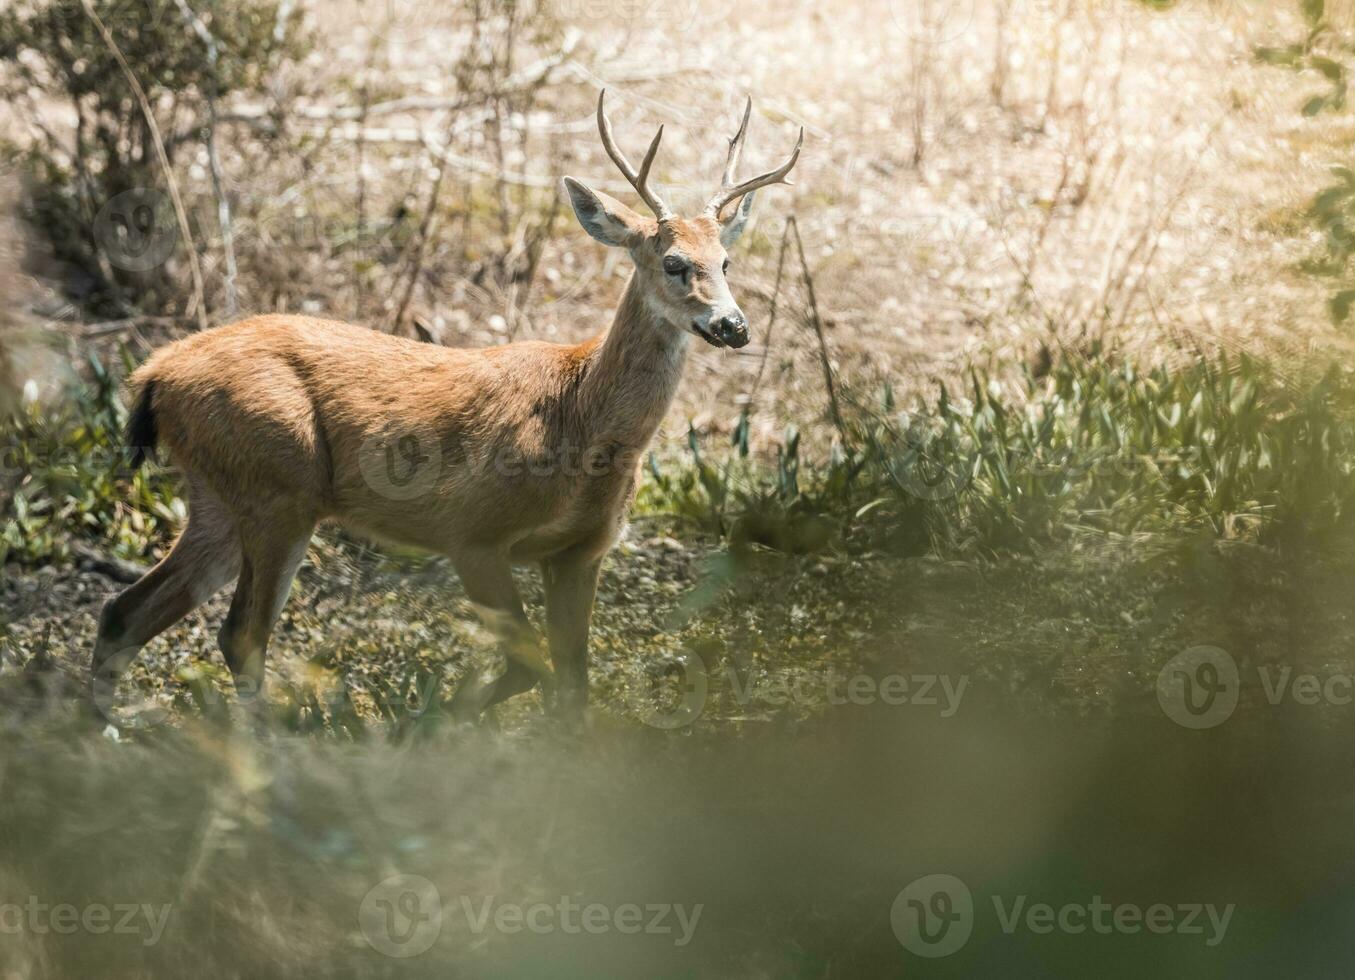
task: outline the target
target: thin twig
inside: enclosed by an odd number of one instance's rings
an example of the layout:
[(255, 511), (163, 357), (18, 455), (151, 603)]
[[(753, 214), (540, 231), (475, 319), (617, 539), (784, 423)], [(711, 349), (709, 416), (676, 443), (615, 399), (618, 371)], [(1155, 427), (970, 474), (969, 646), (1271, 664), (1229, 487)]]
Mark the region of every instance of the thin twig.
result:
[(376, 54), (375, 40), (369, 45), (360, 88), (360, 104), (361, 114), (358, 120), (359, 138), (356, 149), (356, 213), (357, 236), (356, 248), (359, 259), (359, 266), (355, 280), (355, 319), (362, 319), (365, 295), (363, 270), (368, 256), (367, 221), (366, 140), (360, 137), (365, 130), (370, 103), (370, 86)]
[(219, 86), (218, 64), (219, 52), (216, 40), (205, 24), (188, 5), (187, 0), (175, 0), (181, 13), (206, 47), (208, 72), (210, 83), (205, 92), (208, 115), (206, 138), (210, 171), (217, 204), (218, 220), (221, 232), (225, 264), (224, 280), (226, 313), (231, 319), (238, 313), (238, 300), (236, 282), (238, 272), (234, 244), (230, 204), (225, 192), (223, 172), (216, 138), (217, 124), (217, 97)]
[(849, 442), (837, 395), (835, 381), (814, 289), (813, 281), (805, 254), (796, 219), (793, 214), (787, 220), (788, 227), (794, 232), (804, 282), (810, 306), (811, 324), (816, 334), (826, 390), (829, 397), (832, 420), (844, 447)]
[(193, 287), (193, 312), (201, 329), (205, 329), (207, 324), (202, 274), (188, 219), (168, 157), (160, 131), (144, 89), (140, 84), (113, 36), (96, 11), (91, 0), (82, 0), (83, 7), (119, 66), (136, 98), (147, 125), (165, 179), (188, 256)]
[(432, 224), (438, 206), (443, 180), (448, 168), (444, 159), (439, 159), (436, 172), (426, 208), (419, 227), (417, 242), (412, 260), (409, 278), (392, 322), (392, 330), (398, 330), (412, 300), (423, 265)]
[(770, 303), (768, 324), (764, 340), (757, 374), (750, 392), (748, 404), (750, 414), (760, 389), (763, 379), (778, 311), (778, 302), (782, 286), (784, 263), (788, 245), (791, 223), (789, 220), (785, 225), (780, 243), (775, 281)]
[[(361, 104), (334, 107), (318, 106), (300, 106), (292, 109), (292, 114), (303, 121), (351, 121), (376, 118), (387, 115), (424, 111), (460, 110), (469, 106), (465, 96), (407, 96), (367, 105)], [(574, 66), (568, 60), (578, 43), (578, 38), (571, 38), (559, 51), (526, 66), (507, 77), (498, 88), (499, 93), (511, 94), (520, 89), (529, 89), (540, 84), (559, 69)], [(221, 117), (222, 121), (249, 123), (266, 119), (274, 112), (268, 105), (244, 105)], [(622, 80), (633, 80), (631, 75)], [(671, 75), (679, 72), (664, 72)]]
[(73, 332), (86, 339), (135, 329), (139, 326), (177, 326), (184, 322), (185, 318), (177, 316), (135, 316), (126, 318), (87, 324), (72, 324)]

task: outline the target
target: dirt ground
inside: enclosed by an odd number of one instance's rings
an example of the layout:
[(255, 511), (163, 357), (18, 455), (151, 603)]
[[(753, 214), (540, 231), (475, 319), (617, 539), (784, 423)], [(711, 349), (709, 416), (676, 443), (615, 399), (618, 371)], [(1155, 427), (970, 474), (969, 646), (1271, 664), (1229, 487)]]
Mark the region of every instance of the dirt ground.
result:
[[(1243, 0), (1154, 11), (1136, 3), (1092, 0), (972, 0), (937, 8), (923, 0), (790, 5), (739, 10), (695, 0), (654, 7), (613, 0), (559, 0), (574, 55), (552, 84), (541, 118), (528, 120), (530, 156), (507, 161), (526, 182), (548, 187), (566, 171), (619, 194), (624, 186), (599, 148), (592, 112), (598, 86), (610, 89), (613, 122), (625, 147), (640, 147), (658, 123), (667, 127), (656, 174), (674, 206), (691, 210), (711, 191), (744, 96), (756, 104), (745, 170), (779, 160), (803, 125), (807, 140), (794, 186), (761, 193), (754, 230), (735, 257), (734, 287), (755, 320), (755, 344), (740, 352), (693, 349), (687, 377), (656, 446), (661, 455), (681, 452), (689, 425), (718, 433), (752, 400), (756, 446), (775, 445), (787, 420), (823, 434), (825, 396), (794, 247), (789, 250), (775, 326), (768, 317), (786, 217), (797, 217), (834, 367), (849, 398), (865, 398), (886, 377), (905, 401), (976, 360), (1015, 369), (1043, 343), (1077, 345), (1095, 337), (1162, 357), (1221, 348), (1333, 355), (1350, 343), (1325, 317), (1322, 288), (1292, 269), (1308, 248), (1296, 215), (1350, 132), (1340, 117), (1303, 121), (1296, 108), (1315, 83), (1253, 62), (1252, 45), (1289, 39), (1297, 28), (1284, 10)], [(707, 639), (758, 657), (813, 663), (833, 644), (879, 634), (872, 581), (917, 580), (898, 568), (829, 569), (822, 560), (786, 559), (751, 582), (781, 581), (804, 602), (740, 603), (719, 591), (718, 548), (681, 528), (643, 527), (609, 562), (597, 628), (601, 700), (625, 709), (638, 664), (661, 665)], [(278, 642), (295, 664), (319, 657), (341, 676), (358, 673), (374, 649), (436, 664), (452, 681), (480, 642), (449, 571), (435, 562), (413, 574), (321, 550), (308, 563)], [(448, 344), (498, 344), (516, 336), (576, 341), (600, 329), (625, 280), (627, 262), (588, 240), (569, 218), (546, 252), (536, 286), (525, 297), (479, 287), (454, 275), (453, 253), (466, 245), (449, 230), (437, 242), (415, 305)], [(337, 3), (325, 8), (308, 107), (349, 104), (349, 79), (381, 51), (383, 92), (438, 97), (450, 88), (446, 51), (457, 39), (441, 4), (411, 0), (381, 13)], [(74, 665), (88, 646), (98, 606), (117, 584), (79, 567), (18, 575), (4, 585), (19, 646), (69, 652)], [(152, 325), (109, 330), (80, 323), (50, 281), (29, 280), (22, 292), (48, 353), (19, 363), (37, 379), (60, 382), (53, 356), (127, 344), (142, 353), (173, 330)], [(306, 179), (283, 189), (276, 174), (232, 183), (244, 214), (286, 190), (298, 216), (351, 206), (352, 140), (331, 130)], [(428, 165), (401, 133), (441, 130), (445, 113), (422, 110), (385, 115), (367, 153), (368, 194), (389, 205)], [(151, 649), (139, 669), (141, 683), (157, 689), (183, 664), (213, 662), (220, 598)], [(321, 264), (316, 279), (292, 281), (288, 295), (306, 311), (344, 315), (353, 291), (340, 272)], [(471, 134), (457, 150), (473, 162), (486, 148)], [(245, 290), (246, 307), (260, 309), (264, 293)], [(805, 623), (827, 617), (828, 628), (805, 635)]]

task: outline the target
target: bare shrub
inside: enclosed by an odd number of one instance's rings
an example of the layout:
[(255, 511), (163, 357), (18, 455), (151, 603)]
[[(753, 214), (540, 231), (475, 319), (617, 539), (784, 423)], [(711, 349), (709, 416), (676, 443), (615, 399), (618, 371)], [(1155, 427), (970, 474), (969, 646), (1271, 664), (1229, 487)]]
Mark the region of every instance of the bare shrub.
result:
[[(141, 251), (126, 244), (161, 232), (157, 203), (166, 178), (160, 171), (151, 120), (164, 135), (164, 156), (172, 168), (207, 139), (208, 100), (259, 89), (269, 64), (279, 55), (298, 55), (305, 49), (296, 15), (278, 17), (286, 8), (274, 0), (196, 0), (192, 7), (174, 0), (97, 0), (91, 6), (113, 40), (112, 46), (79, 0), (19, 0), (0, 12), (0, 93), (15, 106), (27, 127), (30, 138), (10, 152), (21, 159), (33, 184), (26, 217), (48, 238), (55, 257), (71, 268), (66, 283), (80, 301), (119, 312), (176, 310), (183, 304), (172, 250), (162, 261), (140, 261)], [(209, 57), (204, 38), (185, 17), (186, 10), (209, 29), (216, 57)], [(154, 115), (148, 118), (136, 88), (140, 87)], [(134, 68), (123, 69), (118, 53)]]

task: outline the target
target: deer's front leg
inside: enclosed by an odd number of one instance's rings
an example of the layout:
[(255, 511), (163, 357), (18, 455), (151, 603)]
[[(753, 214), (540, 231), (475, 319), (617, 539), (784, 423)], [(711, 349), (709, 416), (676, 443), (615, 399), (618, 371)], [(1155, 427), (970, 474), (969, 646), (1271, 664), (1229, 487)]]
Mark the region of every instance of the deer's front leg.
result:
[(450, 706), (453, 717), (460, 721), (474, 721), (487, 708), (544, 682), (548, 689), (554, 684), (551, 674), (541, 655), (539, 638), (527, 618), (511, 572), (511, 565), (505, 555), (478, 553), (453, 555), (453, 561), (467, 593), (485, 624), (496, 636), (508, 662), (505, 671), (497, 677), (488, 677), (476, 672), (467, 677), (457, 689)]
[(543, 561), (549, 646), (556, 679), (556, 710), (563, 717), (578, 719), (582, 716), (588, 700), (588, 636), (601, 563), (601, 559), (566, 556)]

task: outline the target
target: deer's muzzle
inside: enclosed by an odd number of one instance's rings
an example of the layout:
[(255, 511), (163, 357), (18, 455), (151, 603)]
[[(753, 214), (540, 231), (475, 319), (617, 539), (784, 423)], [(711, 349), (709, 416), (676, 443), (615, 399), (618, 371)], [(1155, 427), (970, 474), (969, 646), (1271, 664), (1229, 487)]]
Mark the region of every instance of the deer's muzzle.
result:
[(726, 315), (714, 320), (711, 325), (711, 334), (723, 344), (733, 348), (741, 348), (747, 345), (750, 339), (746, 317), (741, 312)]

